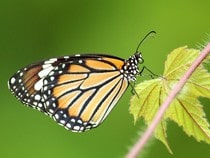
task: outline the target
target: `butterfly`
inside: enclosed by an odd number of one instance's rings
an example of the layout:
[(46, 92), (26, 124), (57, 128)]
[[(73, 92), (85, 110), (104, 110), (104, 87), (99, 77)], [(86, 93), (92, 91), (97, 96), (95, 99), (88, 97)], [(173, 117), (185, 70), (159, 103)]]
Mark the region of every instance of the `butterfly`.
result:
[[(136, 80), (136, 76), (141, 74), (142, 71), (139, 70), (138, 65), (144, 62), (141, 54), (138, 50), (138, 45), (136, 52), (126, 60), (115, 56), (103, 54), (79, 54), (71, 56), (65, 56), (57, 58), (52, 58), (29, 65), (19, 70), (9, 79), (8, 84), (9, 88), (16, 98), (24, 104), (42, 112), (54, 119), (57, 123), (74, 132), (83, 132), (96, 127), (102, 123), (122, 96), (128, 87), (129, 83)], [(146, 37), (155, 31), (152, 31), (145, 36)], [(143, 40), (138, 44), (140, 45)]]

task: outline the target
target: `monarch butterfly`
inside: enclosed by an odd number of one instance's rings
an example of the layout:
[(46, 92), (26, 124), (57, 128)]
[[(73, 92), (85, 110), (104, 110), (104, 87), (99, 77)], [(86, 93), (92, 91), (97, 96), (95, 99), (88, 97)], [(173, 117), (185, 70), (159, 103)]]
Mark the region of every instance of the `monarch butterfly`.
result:
[(102, 123), (126, 90), (130, 82), (136, 80), (136, 75), (139, 75), (143, 71), (139, 71), (138, 64), (144, 62), (141, 53), (137, 51), (141, 42), (150, 34), (155, 32), (151, 30), (139, 44), (135, 53), (131, 57), (126, 60), (115, 56), (100, 54), (86, 54), (82, 55), (66, 56), (58, 58), (53, 58), (32, 64), (18, 71), (9, 79), (8, 84), (9, 88), (18, 100), (30, 107), (37, 109), (53, 118), (57, 123), (74, 132), (83, 132), (95, 127)]

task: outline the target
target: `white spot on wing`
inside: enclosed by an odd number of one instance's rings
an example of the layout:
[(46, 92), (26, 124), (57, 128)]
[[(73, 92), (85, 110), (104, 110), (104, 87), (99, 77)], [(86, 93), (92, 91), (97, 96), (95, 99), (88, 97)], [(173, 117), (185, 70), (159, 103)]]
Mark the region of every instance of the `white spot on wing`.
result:
[(50, 79), (52, 81), (56, 78), (53, 76), (51, 76)]
[(84, 129), (84, 127), (82, 127), (81, 126), (80, 131), (83, 131)]
[(33, 102), (34, 105), (37, 106), (37, 102)]
[(45, 64), (41, 67), (44, 69), (48, 68), (49, 67), (53, 65), (50, 64)]
[(74, 126), (74, 128), (73, 126), (74, 130), (79, 130), (81, 128), (78, 126)]
[(46, 64), (51, 64), (57, 61), (57, 58), (52, 58), (44, 62)]
[(62, 124), (65, 124), (65, 120), (60, 120), (61, 125)]
[(22, 72), (19, 74), (21, 78), (22, 75), (23, 77), (23, 72)]
[(71, 122), (75, 122), (76, 121), (73, 117), (71, 120)]
[(38, 75), (41, 79), (42, 78), (48, 75), (54, 68), (55, 67), (51, 66), (49, 67), (45, 69), (44, 69), (38, 73)]
[(54, 117), (55, 119), (59, 119), (59, 115), (57, 114), (55, 114)]
[(42, 108), (40, 107), (42, 107), (44, 106), (40, 103), (39, 102), (38, 107)]
[(41, 90), (41, 89), (43, 86), (43, 79), (45, 78), (43, 78), (36, 82), (35, 86), (34, 84), (34, 89), (37, 91)]
[(35, 95), (34, 99), (39, 101), (41, 98), (42, 97), (38, 94), (36, 95)]
[(14, 84), (16, 80), (13, 76), (10, 81), (11, 84)]
[(69, 122), (68, 124), (67, 122), (66, 127), (71, 128), (71, 124)]
[(51, 113), (54, 113), (54, 110), (53, 109), (49, 109), (50, 114)]

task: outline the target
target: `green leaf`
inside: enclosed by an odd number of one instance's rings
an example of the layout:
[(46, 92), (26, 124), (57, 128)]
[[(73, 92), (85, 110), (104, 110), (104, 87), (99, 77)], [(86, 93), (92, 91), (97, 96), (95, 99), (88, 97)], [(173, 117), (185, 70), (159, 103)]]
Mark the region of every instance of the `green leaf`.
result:
[[(192, 136), (198, 141), (203, 141), (210, 144), (210, 126), (208, 122), (205, 117), (205, 112), (203, 111), (203, 107), (198, 99), (200, 97), (205, 97), (210, 98), (210, 75), (203, 65), (202, 63), (192, 75), (188, 80), (184, 87), (173, 101), (167, 110), (158, 126), (155, 131), (154, 136), (165, 144), (170, 153), (172, 152), (167, 141), (167, 136), (166, 132), (167, 128), (167, 124), (166, 120), (172, 120), (182, 127), (184, 131), (187, 135)], [(200, 51), (195, 49), (189, 49), (185, 46), (176, 49), (169, 54), (165, 63), (165, 69), (162, 77), (156, 79), (148, 80), (136, 85), (135, 89), (139, 96), (133, 96), (131, 99), (131, 105), (129, 109), (130, 113), (134, 116), (135, 123), (141, 116), (145, 120), (146, 124), (150, 124), (158, 110), (161, 105), (171, 90), (174, 86), (179, 80), (182, 76), (189, 68), (194, 60), (198, 57)]]

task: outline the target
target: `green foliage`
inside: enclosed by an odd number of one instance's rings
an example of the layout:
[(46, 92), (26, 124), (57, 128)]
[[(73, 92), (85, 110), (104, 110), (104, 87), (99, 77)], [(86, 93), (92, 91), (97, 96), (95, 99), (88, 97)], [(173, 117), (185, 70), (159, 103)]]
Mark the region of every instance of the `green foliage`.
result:
[[(184, 131), (187, 135), (192, 136), (198, 141), (203, 141), (210, 144), (210, 126), (208, 122), (205, 117), (205, 112), (203, 111), (203, 107), (198, 99), (200, 97), (205, 97), (210, 98), (210, 74), (204, 67), (202, 63), (192, 75), (187, 82), (183, 88), (173, 101), (167, 110), (157, 128), (156, 129), (154, 134), (156, 138), (163, 142), (171, 154), (172, 152), (167, 141), (167, 121), (168, 119), (173, 121), (183, 128)], [(198, 57), (200, 51), (195, 49), (189, 49), (185, 46), (176, 49), (169, 54), (167, 59), (165, 63), (165, 69), (162, 77), (155, 79), (153, 79), (139, 84), (134, 88), (140, 97), (133, 96), (131, 100), (130, 112), (134, 117), (135, 123), (141, 116), (145, 121), (149, 125), (152, 120), (157, 112), (159, 108), (171, 90), (190, 66), (194, 60)]]

